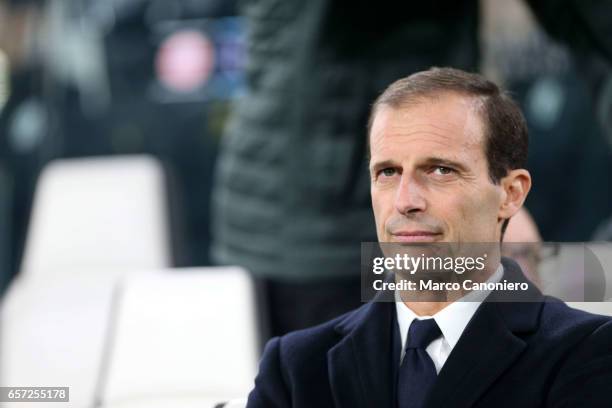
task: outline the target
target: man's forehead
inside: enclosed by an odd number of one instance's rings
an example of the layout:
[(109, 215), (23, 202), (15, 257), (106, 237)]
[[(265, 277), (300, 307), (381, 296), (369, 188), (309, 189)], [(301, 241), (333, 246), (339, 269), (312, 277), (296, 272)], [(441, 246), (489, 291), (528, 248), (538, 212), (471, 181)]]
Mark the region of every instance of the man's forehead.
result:
[(370, 136), (371, 154), (389, 144), (421, 144), (433, 147), (450, 148), (454, 146), (475, 147), (482, 146), (483, 134), (483, 125), (479, 109), (478, 101), (464, 96), (451, 93), (431, 98), (426, 98), (415, 103), (407, 104), (398, 107), (382, 106), (378, 107), (372, 125)]

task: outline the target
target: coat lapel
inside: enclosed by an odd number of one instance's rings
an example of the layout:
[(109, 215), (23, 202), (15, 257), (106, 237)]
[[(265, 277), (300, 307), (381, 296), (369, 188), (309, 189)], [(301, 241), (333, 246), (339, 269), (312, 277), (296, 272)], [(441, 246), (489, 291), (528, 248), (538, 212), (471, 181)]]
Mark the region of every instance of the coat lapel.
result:
[(399, 348), (399, 340), (395, 338), (393, 329), (394, 319), (394, 304), (387, 302), (373, 302), (364, 307), (356, 314), (337, 325), (336, 330), (345, 337), (327, 353), (328, 365), (331, 387), (336, 407), (353, 408), (363, 407), (392, 408), (394, 404), (394, 397), (395, 377), (397, 370), (397, 364), (393, 364), (393, 356), (397, 355), (395, 348)]
[(428, 407), (452, 406), (458, 408), (471, 406), (482, 394), (518, 357), (525, 348), (525, 343), (513, 334), (501, 319), (494, 303), (485, 303), (481, 308), (460, 339), (442, 369), (430, 396)]
[[(531, 284), (529, 291), (523, 295), (522, 302), (502, 302), (507, 293), (492, 293), (489, 299), (482, 304), (466, 328), (442, 369), (428, 401), (427, 407), (453, 406), (458, 408), (472, 406), (491, 385), (500, 376), (516, 361), (526, 346), (520, 335), (537, 329), (542, 296)], [(514, 282), (526, 281), (517, 265), (504, 259), (504, 279)]]

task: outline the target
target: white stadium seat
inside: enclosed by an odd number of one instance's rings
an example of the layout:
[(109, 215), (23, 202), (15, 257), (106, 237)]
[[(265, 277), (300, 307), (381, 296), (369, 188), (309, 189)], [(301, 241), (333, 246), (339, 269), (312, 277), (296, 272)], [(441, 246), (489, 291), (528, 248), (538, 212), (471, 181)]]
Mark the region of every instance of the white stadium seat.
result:
[(170, 254), (168, 233), (165, 183), (162, 168), (158, 161), (148, 156), (113, 156), (107, 157), (59, 160), (50, 163), (42, 172), (37, 185), (20, 274), (22, 279), (47, 281), (63, 276), (99, 269), (106, 273), (114, 268), (144, 269), (170, 266)]
[(199, 268), (170, 273), (127, 277), (121, 290), (107, 353), (108, 358), (101, 385), (99, 400), (101, 406), (111, 408), (160, 407), (214, 407), (216, 403), (246, 396), (252, 387), (258, 360), (254, 292), (250, 276), (240, 268)]

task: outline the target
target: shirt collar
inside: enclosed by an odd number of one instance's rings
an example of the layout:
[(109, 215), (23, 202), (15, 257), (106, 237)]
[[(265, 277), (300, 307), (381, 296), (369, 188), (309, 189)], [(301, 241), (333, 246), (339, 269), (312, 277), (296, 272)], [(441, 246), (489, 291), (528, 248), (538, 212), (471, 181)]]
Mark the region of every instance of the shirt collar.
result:
[[(397, 318), (400, 331), (402, 348), (403, 350), (405, 346), (409, 327), (414, 319), (424, 319), (433, 318), (438, 325), (444, 338), (448, 343), (451, 349), (456, 345), (464, 330), (467, 325), (484, 299), (491, 291), (483, 291), (473, 292), (450, 304), (432, 316), (418, 316), (407, 306), (400, 299), (399, 294), (396, 290), (395, 294)], [(486, 283), (496, 283), (500, 281), (503, 275), (503, 267), (501, 263), (494, 274), (489, 277)]]

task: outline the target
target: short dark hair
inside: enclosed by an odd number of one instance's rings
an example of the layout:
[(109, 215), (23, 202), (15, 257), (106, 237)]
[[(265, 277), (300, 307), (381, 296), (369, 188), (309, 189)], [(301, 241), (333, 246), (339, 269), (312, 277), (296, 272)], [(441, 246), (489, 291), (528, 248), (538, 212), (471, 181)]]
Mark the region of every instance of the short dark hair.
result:
[[(511, 170), (526, 167), (528, 152), (528, 132), (525, 119), (518, 105), (507, 92), (479, 74), (466, 72), (458, 69), (433, 67), (425, 71), (418, 72), (394, 82), (377, 98), (372, 107), (368, 123), (368, 156), (370, 133), (375, 115), (381, 106), (388, 106), (396, 109), (401, 107), (415, 104), (447, 92), (452, 92), (473, 98), (480, 103), (477, 109), (484, 124), (484, 145), (488, 166), (489, 177), (495, 185)], [(501, 231), (502, 239), (509, 221), (507, 218), (503, 223)]]
[(487, 159), (490, 179), (496, 184), (512, 169), (524, 168), (527, 162), (528, 148), (528, 135), (527, 126), (523, 115), (517, 103), (512, 99), (508, 93), (479, 74), (466, 72), (458, 69), (433, 67), (425, 71), (418, 72), (394, 82), (377, 98), (372, 107), (368, 124), (368, 139), (374, 117), (381, 106), (388, 106), (396, 109), (405, 106), (409, 106), (446, 92), (453, 92), (473, 98), (481, 103), (478, 110), (483, 121), (485, 134), (484, 146)]

